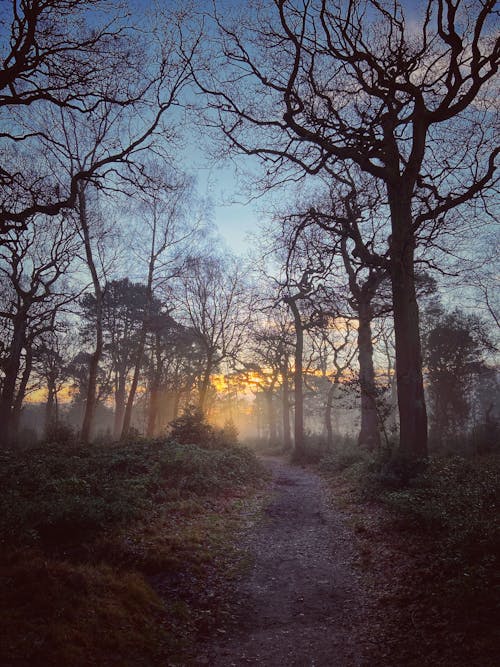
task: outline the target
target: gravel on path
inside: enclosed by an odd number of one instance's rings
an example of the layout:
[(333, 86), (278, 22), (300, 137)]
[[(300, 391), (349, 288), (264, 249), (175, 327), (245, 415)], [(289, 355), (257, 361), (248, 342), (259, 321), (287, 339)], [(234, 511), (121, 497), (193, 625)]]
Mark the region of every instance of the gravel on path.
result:
[(253, 665), (293, 667), (357, 667), (362, 664), (355, 629), (360, 611), (360, 594), (353, 565), (352, 535), (339, 516), (329, 505), (326, 484), (312, 471), (289, 464), (278, 458), (264, 458), (263, 462), (272, 474), (270, 499), (264, 509), (264, 519), (246, 535), (243, 546), (248, 552), (253, 566), (235, 583), (235, 623), (231, 631), (221, 630), (221, 635), (205, 644), (203, 654), (195, 664), (207, 664), (214, 667)]

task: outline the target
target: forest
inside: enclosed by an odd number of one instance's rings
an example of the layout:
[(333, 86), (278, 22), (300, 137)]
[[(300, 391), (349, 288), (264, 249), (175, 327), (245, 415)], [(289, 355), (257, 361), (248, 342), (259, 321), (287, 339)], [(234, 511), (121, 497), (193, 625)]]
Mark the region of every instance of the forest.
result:
[(494, 626), (499, 607), (500, 401), (498, 263), (498, 120), (499, 16), (495, 0), (297, 0), (162, 2), (143, 0), (7, 0), (0, 5), (0, 495), (1, 665), (268, 665), (494, 667), (500, 654)]

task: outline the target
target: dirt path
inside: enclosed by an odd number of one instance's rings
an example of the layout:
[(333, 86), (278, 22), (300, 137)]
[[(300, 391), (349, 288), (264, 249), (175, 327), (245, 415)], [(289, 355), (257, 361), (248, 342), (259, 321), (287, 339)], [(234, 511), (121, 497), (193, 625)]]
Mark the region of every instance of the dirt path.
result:
[(328, 504), (326, 489), (321, 479), (312, 472), (288, 464), (279, 459), (268, 458), (263, 461), (272, 473), (271, 498), (264, 510), (266, 518), (247, 536), (245, 545), (253, 562), (250, 571), (237, 582), (235, 592), (235, 621), (233, 629), (220, 629), (218, 638), (205, 648), (204, 656), (195, 664), (208, 664), (214, 667), (246, 664), (287, 667), (297, 666), (354, 667), (362, 665), (353, 631), (356, 625), (359, 597), (352, 565), (353, 556), (349, 531)]

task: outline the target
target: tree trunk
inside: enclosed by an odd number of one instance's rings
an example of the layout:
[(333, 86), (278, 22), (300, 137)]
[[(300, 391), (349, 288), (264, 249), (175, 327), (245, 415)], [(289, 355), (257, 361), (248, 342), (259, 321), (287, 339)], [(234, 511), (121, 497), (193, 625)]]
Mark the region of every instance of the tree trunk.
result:
[(369, 304), (359, 303), (358, 308), (359, 323), (357, 340), (358, 344), (359, 375), (361, 399), (361, 424), (358, 439), (358, 446), (363, 447), (371, 451), (379, 449), (381, 444), (377, 413), (375, 376), (373, 362), (373, 348), (371, 332), (371, 322), (372, 316)]
[(150, 396), (148, 413), (147, 436), (152, 438), (156, 433), (156, 428), (160, 397), (160, 389), (162, 368), (161, 345), (161, 340), (158, 331), (155, 335), (155, 346), (154, 350), (155, 354), (155, 364), (153, 368), (153, 375), (150, 390)]
[(148, 419), (146, 435), (150, 438), (154, 437), (156, 433), (156, 425), (158, 412), (159, 398), (159, 389), (158, 385), (152, 385), (150, 389), (150, 397), (148, 411)]
[(45, 423), (44, 427), (45, 437), (49, 434), (50, 427), (54, 424), (56, 399), (55, 395), (56, 393), (56, 385), (54, 377), (54, 373), (50, 372), (47, 377), (47, 400), (45, 408)]
[(283, 446), (285, 451), (290, 451), (292, 446), (291, 438), (290, 419), (290, 406), (289, 395), (288, 372), (286, 369), (282, 374), (282, 399), (283, 433)]
[(24, 312), (19, 312), (13, 322), (13, 335), (8, 356), (3, 368), (4, 372), (2, 391), (0, 399), (0, 416), (1, 432), (0, 437), (4, 445), (10, 445), (14, 435), (13, 430), (13, 409), (15, 394), (16, 383), (20, 367), (22, 349), (24, 344), (26, 328), (26, 317)]
[(160, 376), (159, 371), (156, 371), (150, 388), (150, 397), (148, 409), (147, 437), (154, 437), (156, 433), (156, 426), (159, 406), (160, 392)]
[(146, 313), (146, 321), (144, 322), (139, 341), (132, 381), (127, 400), (123, 421), (123, 425), (121, 435), (121, 440), (125, 440), (129, 433), (134, 402), (139, 380), (140, 372), (142, 365), (146, 340), (147, 322), (149, 314), (149, 306)]
[(303, 335), (304, 331), (299, 311), (294, 299), (286, 300), (292, 311), (294, 319), (296, 338), (294, 360), (294, 448), (296, 456), (299, 458), (304, 455), (304, 433), (303, 410), (303, 353), (304, 339)]
[(25, 365), (14, 403), (12, 413), (12, 418), (11, 435), (14, 440), (19, 432), (19, 427), (23, 404), (26, 393), (27, 386), (30, 378), (32, 369), (33, 353), (30, 341), (25, 346), (26, 356), (25, 361)]
[(327, 446), (328, 450), (332, 450), (334, 447), (333, 429), (332, 422), (333, 396), (334, 395), (336, 384), (331, 384), (328, 391), (324, 417), (327, 441)]
[(427, 419), (424, 395), (418, 306), (416, 296), (414, 272), (414, 239), (411, 229), (412, 222), (410, 196), (395, 189), (389, 188), (389, 202), (391, 210), (392, 235), (391, 244), (391, 274), (394, 314), (397, 386), (400, 429), (400, 452), (408, 457), (418, 458), (427, 456)]
[(207, 364), (204, 372), (202, 381), (200, 386), (198, 406), (202, 412), (205, 412), (207, 395), (210, 384), (210, 377), (212, 369), (212, 358), (210, 354), (207, 358)]
[(87, 264), (91, 275), (96, 302), (95, 343), (95, 348), (90, 360), (87, 393), (80, 436), (83, 443), (89, 443), (91, 435), (97, 399), (97, 381), (98, 369), (103, 349), (103, 331), (102, 324), (103, 302), (102, 290), (94, 260), (89, 231), (86, 201), (85, 184), (79, 184), (78, 197), (79, 220), (84, 242)]
[(277, 437), (277, 432), (275, 416), (273, 397), (273, 389), (268, 389), (265, 393), (268, 420), (268, 444), (272, 446), (276, 445)]
[(118, 378), (115, 393), (115, 406), (113, 430), (113, 435), (114, 439), (119, 439), (123, 425), (124, 414), (125, 410), (125, 394), (126, 390), (125, 383), (125, 374), (120, 372)]
[(181, 391), (178, 391), (174, 393), (174, 397), (172, 409), (172, 420), (176, 419), (179, 415), (179, 410), (181, 397), (182, 393)]

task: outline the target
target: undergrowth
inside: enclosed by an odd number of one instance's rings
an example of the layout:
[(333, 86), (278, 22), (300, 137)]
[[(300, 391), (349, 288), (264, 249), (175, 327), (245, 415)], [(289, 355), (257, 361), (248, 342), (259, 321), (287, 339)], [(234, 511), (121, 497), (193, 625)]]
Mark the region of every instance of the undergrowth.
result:
[[(349, 448), (329, 455), (320, 463), (320, 469), (334, 480), (343, 479), (353, 486), (357, 505), (367, 508), (372, 502), (380, 503), (389, 511), (390, 522), (387, 529), (378, 534), (389, 536), (388, 528), (399, 546), (413, 544), (412, 551), (418, 554), (419, 561), (426, 573), (414, 595), (422, 605), (428, 605), (427, 617), (432, 612), (448, 628), (448, 632), (460, 638), (467, 650), (474, 651), (474, 645), (485, 660), (492, 649), (495, 620), (500, 613), (500, 581), (498, 576), (500, 557), (500, 518), (498, 510), (500, 495), (500, 457), (492, 455), (466, 459), (458, 456), (431, 458), (427, 461), (414, 461), (386, 452), (374, 455)], [(419, 573), (415, 572), (415, 586), (419, 585)], [(367, 524), (367, 532), (374, 528)]]
[(52, 443), (25, 451), (3, 451), (0, 456), (0, 581), (2, 596), (0, 603), (0, 639), (3, 666), (51, 666), (86, 667), (90, 665), (149, 666), (160, 664), (182, 664), (184, 652), (207, 618), (218, 614), (214, 600), (204, 600), (207, 581), (228, 557), (231, 531), (236, 528), (240, 500), (258, 486), (263, 474), (255, 455), (241, 447), (206, 448), (165, 439), (89, 446)]

